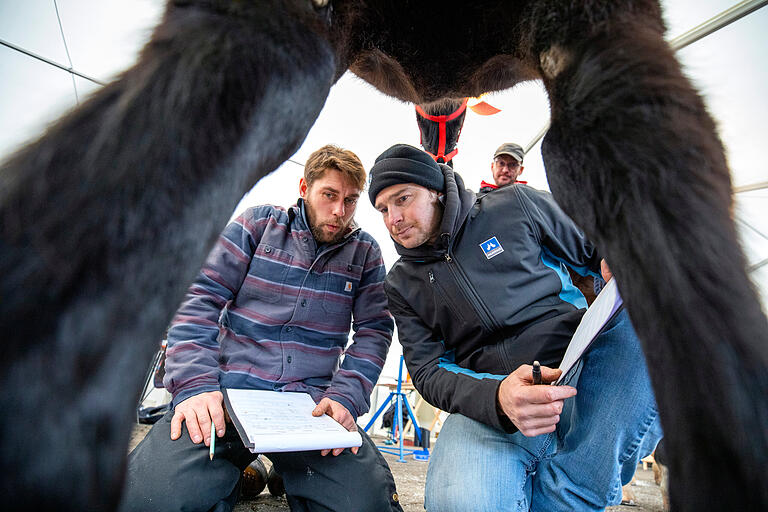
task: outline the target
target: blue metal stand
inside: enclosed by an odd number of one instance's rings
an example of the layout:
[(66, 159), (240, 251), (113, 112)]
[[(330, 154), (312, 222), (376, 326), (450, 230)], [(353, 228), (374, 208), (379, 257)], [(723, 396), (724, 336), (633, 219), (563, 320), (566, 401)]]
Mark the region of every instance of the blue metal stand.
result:
[(411, 454), (415, 452), (425, 452), (428, 458), (428, 450), (424, 449), (410, 448), (405, 448), (403, 444), (404, 438), (404, 428), (402, 416), (402, 408), (404, 404), (414, 427), (419, 444), (423, 445), (421, 437), (421, 430), (418, 425), (417, 421), (405, 394), (402, 390), (402, 375), (404, 363), (403, 357), (401, 354), (398, 374), (396, 391), (392, 391), (364, 428), (366, 432), (370, 429), (376, 420), (393, 400), (395, 400), (395, 415), (392, 426), (392, 437), (399, 445), (399, 449), (396, 450), (386, 446), (377, 445), (379, 451), (392, 454), (399, 455), (398, 462), (408, 462), (404, 457), (405, 453)]

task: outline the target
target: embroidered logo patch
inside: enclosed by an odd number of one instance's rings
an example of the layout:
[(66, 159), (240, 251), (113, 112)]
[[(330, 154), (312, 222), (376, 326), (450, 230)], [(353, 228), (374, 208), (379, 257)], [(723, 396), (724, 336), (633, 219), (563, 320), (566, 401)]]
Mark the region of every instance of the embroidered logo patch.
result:
[(344, 291), (347, 292), (351, 292), (352, 290), (352, 282), (348, 281), (347, 280), (345, 286)]
[(487, 259), (490, 259), (495, 256), (505, 251), (495, 236), (479, 244), (484, 253)]

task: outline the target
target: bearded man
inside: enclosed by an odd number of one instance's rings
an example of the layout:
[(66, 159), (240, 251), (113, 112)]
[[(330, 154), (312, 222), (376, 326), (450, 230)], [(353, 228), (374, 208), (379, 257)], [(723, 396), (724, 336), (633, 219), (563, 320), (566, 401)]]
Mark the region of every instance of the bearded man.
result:
[[(173, 396), (173, 410), (160, 420), (130, 456), (123, 510), (211, 510), (230, 511), (236, 502), (242, 470), (257, 457), (244, 446), (224, 414), (222, 388), (239, 388), (309, 393), (317, 404), (314, 415), (328, 414), (350, 431), (357, 430), (356, 418), (370, 409), (369, 397), (385, 361), (394, 326), (388, 310), (383, 285), (385, 271), (378, 243), (354, 223), (354, 212), (367, 176), (357, 155), (329, 144), (310, 155), (300, 182), (298, 203), (287, 209), (271, 206), (251, 207), (226, 227), (173, 320), (168, 336), (165, 384)], [(363, 431), (361, 448), (328, 450), (267, 454), (282, 477), (291, 510), (401, 511), (391, 471), (371, 441)], [(209, 460), (212, 421), (215, 427), (217, 439), (213, 459)], [(346, 349), (351, 324), (354, 329), (354, 342)]]

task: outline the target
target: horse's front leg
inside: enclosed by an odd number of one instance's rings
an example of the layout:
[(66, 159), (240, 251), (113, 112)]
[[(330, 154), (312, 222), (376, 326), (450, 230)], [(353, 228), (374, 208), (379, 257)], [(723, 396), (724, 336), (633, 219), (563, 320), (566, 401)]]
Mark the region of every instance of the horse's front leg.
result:
[(721, 509), (760, 510), (768, 508), (768, 488), (764, 484), (768, 459), (768, 326), (748, 277), (732, 220), (730, 178), (721, 143), (701, 98), (682, 74), (678, 64), (659, 31), (632, 23), (593, 35), (590, 40), (551, 46), (541, 53), (541, 69), (551, 101), (552, 124), (542, 148), (550, 186), (558, 202), (601, 248), (614, 272), (648, 360), (670, 455), (670, 496), (675, 510), (712, 510)]
[(114, 510), (119, 500), (127, 443), (139, 388), (150, 357), (185, 290), (242, 194), (299, 148), (323, 104), (340, 67), (327, 36), (328, 13), (307, 2), (172, 2), (137, 64), (0, 167), (0, 321), (4, 354), (0, 370), (0, 410), (0, 492), (10, 508), (73, 510)]

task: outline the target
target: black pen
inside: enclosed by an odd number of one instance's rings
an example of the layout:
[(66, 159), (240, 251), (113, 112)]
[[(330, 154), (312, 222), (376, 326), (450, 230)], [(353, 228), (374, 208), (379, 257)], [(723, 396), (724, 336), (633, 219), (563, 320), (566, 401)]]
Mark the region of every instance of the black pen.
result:
[(536, 385), (540, 385), (541, 383), (541, 372), (540, 365), (539, 361), (535, 361), (533, 362), (532, 371), (532, 376), (533, 384)]

